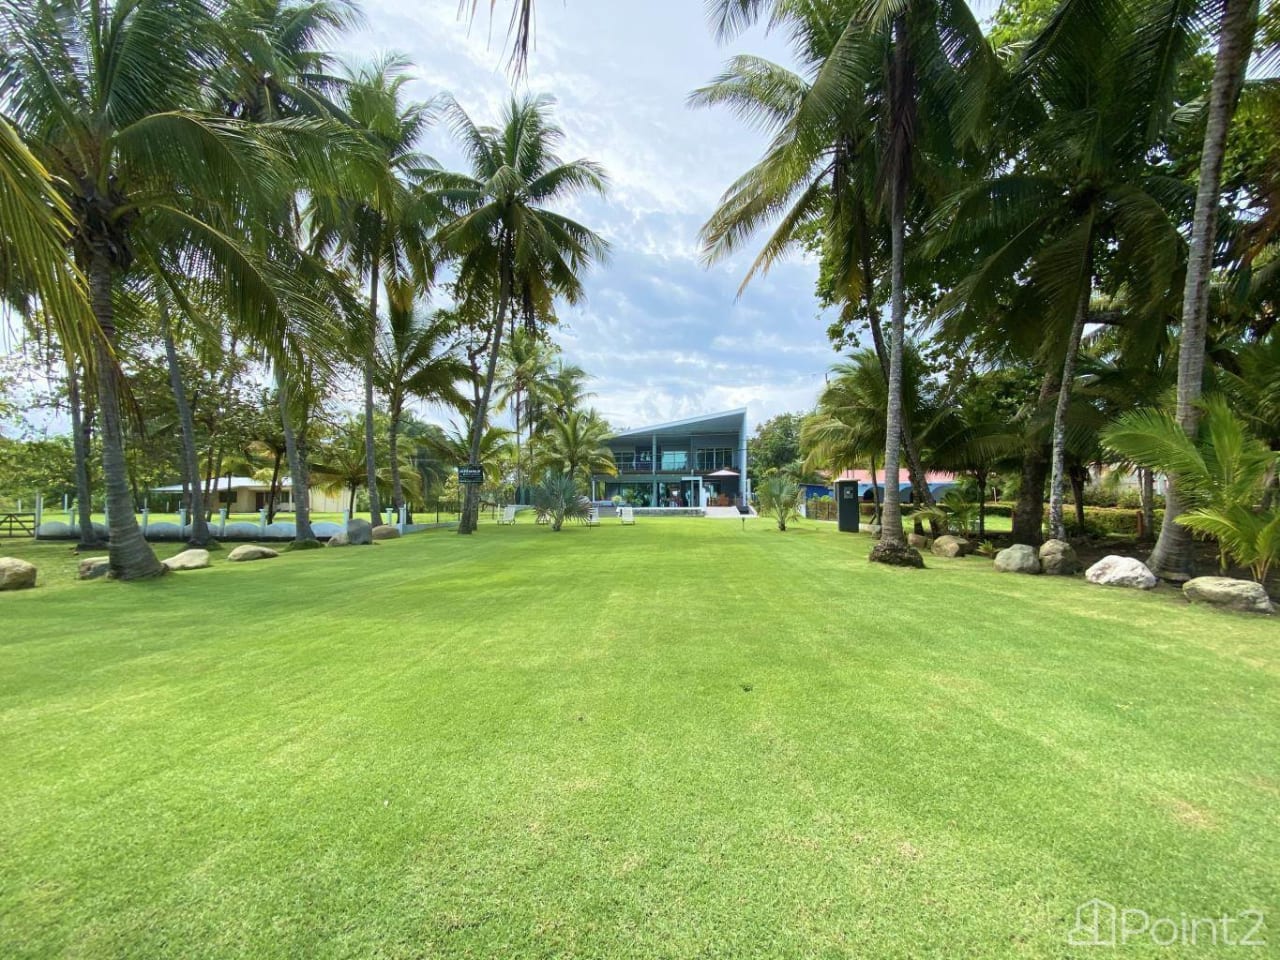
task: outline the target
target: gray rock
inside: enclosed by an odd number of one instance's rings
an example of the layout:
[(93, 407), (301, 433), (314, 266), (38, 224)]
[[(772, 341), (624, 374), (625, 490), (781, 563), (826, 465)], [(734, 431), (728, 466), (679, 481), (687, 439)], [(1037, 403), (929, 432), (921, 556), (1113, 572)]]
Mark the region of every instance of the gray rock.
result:
[(1182, 587), (1184, 596), (1191, 601), (1202, 602), (1238, 611), (1265, 614), (1275, 613), (1275, 609), (1264, 588), (1256, 582), (1217, 576), (1208, 576), (1190, 579)]
[(374, 541), (395, 539), (400, 538), (401, 534), (397, 526), (384, 524), (373, 528), (371, 534)]
[(1065, 541), (1057, 539), (1051, 539), (1044, 542), (1039, 550), (1042, 572), (1048, 575), (1061, 575), (1068, 576), (1077, 574), (1081, 571), (1082, 565), (1073, 547)]
[(348, 520), (346, 532), (348, 541), (352, 545), (368, 545), (373, 543), (371, 522), (362, 519), (354, 518)]
[(67, 538), (71, 536), (69, 524), (58, 521), (44, 521), (37, 527), (36, 534), (38, 538), (63, 539)]
[(350, 542), (348, 536), (345, 532), (339, 532), (332, 535), (329, 539), (326, 545), (329, 547), (342, 547), (349, 546)]
[(78, 565), (77, 580), (89, 580), (101, 578), (110, 575), (109, 556), (95, 556), (82, 559)]
[(931, 540), (927, 535), (912, 533), (907, 536), (908, 545), (913, 548), (921, 550), (930, 548)]
[(202, 569), (210, 566), (210, 556), (207, 550), (199, 548), (192, 548), (160, 561), (163, 565), (172, 571)]
[(279, 556), (278, 552), (270, 548), (251, 544), (244, 544), (233, 549), (227, 556), (227, 560), (234, 562), (243, 562), (274, 558)]
[(973, 552), (973, 546), (968, 540), (951, 535), (945, 535), (936, 539), (933, 543), (931, 549), (934, 555), (946, 558), (953, 558), (966, 556)]
[(1041, 574), (1041, 568), (1040, 561), (1035, 547), (1023, 544), (1015, 544), (998, 552), (994, 559), (994, 567), (999, 572), (1004, 572), (1026, 574)]
[(17, 558), (7, 557), (0, 557), (0, 591), (27, 589), (36, 587), (37, 569), (33, 564)]
[(1086, 571), (1085, 577), (1090, 583), (1141, 589), (1154, 589), (1159, 581), (1146, 565), (1137, 559), (1115, 555), (1109, 555), (1098, 561)]

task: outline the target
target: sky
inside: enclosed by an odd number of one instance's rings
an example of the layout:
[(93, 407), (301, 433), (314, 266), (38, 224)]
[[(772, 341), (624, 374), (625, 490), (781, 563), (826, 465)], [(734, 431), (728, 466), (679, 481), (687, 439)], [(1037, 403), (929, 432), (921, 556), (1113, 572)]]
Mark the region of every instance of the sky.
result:
[[(560, 309), (562, 325), (555, 335), (567, 358), (592, 374), (593, 405), (618, 429), (746, 406), (753, 424), (782, 411), (811, 409), (835, 356), (825, 334), (832, 317), (821, 315), (813, 292), (817, 265), (794, 257), (753, 282), (739, 298), (738, 289), (754, 250), (706, 269), (699, 257), (698, 231), (727, 187), (761, 155), (765, 138), (725, 111), (688, 108), (688, 93), (712, 79), (730, 55), (747, 52), (791, 64), (784, 38), (755, 30), (725, 45), (716, 43), (700, 0), (541, 0), (528, 76), (516, 88), (555, 96), (555, 115), (567, 135), (560, 154), (566, 159), (585, 157), (604, 164), (612, 185), (606, 199), (584, 198), (564, 210), (611, 241), (611, 258), (586, 276), (587, 301), (582, 307)], [(505, 66), (506, 2), (500, 2), (492, 29), (485, 14), (470, 26), (458, 16), (458, 0), (364, 0), (366, 25), (344, 45), (343, 57), (358, 61), (386, 51), (405, 53), (415, 64), (410, 94), (423, 99), (448, 91), (480, 123), (495, 122), (513, 84)], [(443, 125), (431, 131), (422, 147), (445, 166), (459, 169), (464, 163)], [(976, 5), (981, 16), (994, 6), (988, 2)]]

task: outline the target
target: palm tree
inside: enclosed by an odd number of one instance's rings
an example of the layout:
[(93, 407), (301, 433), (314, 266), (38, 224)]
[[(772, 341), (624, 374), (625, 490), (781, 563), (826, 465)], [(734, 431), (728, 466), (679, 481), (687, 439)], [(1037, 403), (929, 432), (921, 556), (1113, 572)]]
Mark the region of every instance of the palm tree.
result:
[[(749, 269), (738, 293), (789, 251), (810, 247), (815, 227), (822, 230), (821, 296), (842, 306), (842, 322), (847, 328), (860, 322), (869, 330), (886, 382), (891, 368), (877, 296), (877, 275), (884, 270), (882, 210), (878, 200), (877, 108), (884, 94), (878, 72), (884, 51), (871, 37), (846, 31), (851, 15), (857, 15), (856, 0), (829, 3), (777, 6), (775, 18), (784, 19), (805, 76), (758, 57), (736, 56), (716, 80), (690, 95), (694, 106), (724, 105), (773, 135), (764, 157), (731, 186), (701, 231), (706, 263), (714, 263), (735, 252), (756, 230), (775, 220), (777, 224)], [(932, 499), (909, 416), (903, 419), (902, 445), (916, 501), (928, 504)], [(835, 69), (862, 81), (834, 85), (826, 75)]]
[[(1229, 128), (1251, 54), (1258, 13), (1258, 0), (1224, 0), (1214, 6), (1203, 2), (1202, 7), (1218, 11), (1218, 45), (1211, 85), (1190, 239), (1190, 250), (1183, 294), (1177, 389), (1177, 419), (1187, 436), (1196, 434), (1200, 413), (1199, 401), (1203, 388), (1208, 306), (1215, 235), (1219, 211), (1223, 164)], [(1182, 496), (1175, 481), (1171, 481), (1166, 492), (1166, 505), (1160, 535), (1148, 562), (1156, 572), (1185, 576), (1191, 572), (1190, 535), (1177, 520), (1182, 508)]]
[(782, 474), (776, 474), (765, 479), (758, 490), (761, 512), (774, 517), (779, 531), (786, 532), (788, 522), (800, 517), (799, 509), (804, 497), (803, 489), (791, 478)]
[(516, 452), (516, 480), (517, 498), (522, 487), (522, 430), (527, 429), (532, 432), (532, 407), (533, 391), (549, 377), (551, 347), (538, 334), (518, 326), (512, 333), (504, 348), (503, 365), (500, 372), (500, 402), (510, 407), (514, 413)]
[[(870, 558), (876, 561), (917, 563), (920, 558), (907, 548), (902, 524), (898, 481), (903, 430), (902, 371), (906, 316), (906, 225), (912, 190), (919, 184), (917, 168), (924, 158), (950, 155), (958, 138), (952, 130), (950, 112), (975, 96), (967, 90), (991, 72), (992, 56), (978, 23), (964, 3), (940, 3), (935, 0), (905, 0), (894, 5), (858, 0), (814, 78), (806, 96), (821, 116), (831, 104), (863, 102), (877, 126), (876, 185), (887, 214), (889, 233), (890, 334), (888, 348), (884, 530)], [(796, 8), (786, 0), (715, 0), (721, 32), (733, 32), (770, 11), (775, 22), (787, 21)]]
[(353, 271), (367, 282), (368, 313), (358, 320), (353, 342), (359, 354), (363, 381), (367, 486), (370, 490), (370, 513), (375, 523), (381, 522), (381, 508), (375, 478), (377, 470), (373, 429), (376, 353), (382, 324), (378, 304), (383, 286), (411, 280), (424, 289), (433, 273), (428, 241), (439, 209), (429, 193), (421, 188), (427, 170), (436, 164), (416, 148), (433, 115), (431, 104), (404, 102), (404, 87), (410, 81), (408, 60), (390, 55), (349, 74), (345, 81), (346, 112), (371, 146), (376, 167), (370, 172), (362, 156), (344, 170), (345, 187), (327, 202), (321, 197), (314, 205), (317, 226), (315, 248), (340, 253)]
[[(479, 402), (471, 417), (471, 455), (478, 458), (488, 416), (504, 329), (514, 305), (514, 294), (536, 277), (550, 290), (572, 304), (583, 298), (582, 274), (592, 262), (604, 259), (609, 245), (590, 229), (546, 207), (588, 189), (604, 194), (605, 177), (598, 165), (588, 160), (562, 161), (554, 151), (564, 132), (549, 119), (551, 100), (545, 97), (513, 98), (504, 111), (500, 127), (477, 126), (455, 101), (448, 109), (453, 125), (472, 164), (472, 173), (436, 174), (440, 198), (463, 213), (438, 233), (442, 247), (460, 258), (459, 271), (466, 284), (497, 289), (489, 352)], [(469, 486), (458, 532), (468, 534), (475, 530), (478, 506), (475, 489)]]
[(217, 121), (188, 109), (200, 101), (204, 64), (217, 57), (209, 8), (192, 0), (138, 0), (132, 3), (59, 6), (44, 0), (0, 1), (0, 79), (16, 129), (56, 181), (72, 213), (72, 252), (88, 279), (91, 307), (100, 336), (94, 352), (113, 575), (124, 580), (155, 576), (165, 572), (138, 528), (128, 482), (116, 360), (115, 286), (133, 268), (155, 270), (164, 250), (178, 245), (190, 251), (186, 267), (225, 284), (247, 314), (275, 301), (274, 286), (223, 227), (235, 223), (238, 212), (262, 208), (282, 162), (234, 122)]
[(584, 485), (593, 474), (617, 475), (617, 468), (611, 451), (606, 442), (611, 433), (609, 426), (594, 409), (570, 411), (563, 419), (551, 420), (537, 440), (534, 458), (535, 469), (550, 470), (567, 476)]
[(440, 404), (462, 411), (468, 402), (456, 385), (470, 378), (470, 369), (457, 351), (455, 319), (450, 313), (441, 310), (427, 316), (415, 307), (409, 285), (399, 285), (389, 290), (386, 326), (381, 335), (375, 365), (375, 384), (387, 395), (389, 455), (393, 505), (398, 513), (405, 503), (400, 470), (399, 436), (406, 405), (411, 398)]
[(437, 436), (429, 436), (424, 439), (426, 446), (444, 461), (455, 467), (472, 463), (479, 465), (483, 469), (487, 485), (496, 486), (501, 484), (504, 468), (510, 459), (513, 448), (511, 430), (491, 425), (481, 432), (481, 440), (477, 453), (472, 456), (474, 431), (469, 421), (464, 420), (461, 425), (451, 422), (450, 429)]
[(0, 235), (0, 298), (12, 292), (37, 295), (68, 357), (91, 362), (94, 352), (94, 321), (90, 311), (84, 277), (67, 258), (66, 249), (71, 239), (72, 216), (70, 207), (53, 182), (47, 169), (23, 142), (13, 127), (0, 115), (0, 220), (5, 226)]

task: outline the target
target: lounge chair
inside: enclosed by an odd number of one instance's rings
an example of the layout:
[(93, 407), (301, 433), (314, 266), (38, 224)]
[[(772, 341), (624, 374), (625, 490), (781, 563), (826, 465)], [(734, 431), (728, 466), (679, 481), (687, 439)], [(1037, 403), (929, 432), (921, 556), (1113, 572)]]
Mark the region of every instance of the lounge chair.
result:
[(619, 507), (619, 518), (621, 524), (630, 524), (634, 525), (635, 521), (634, 508), (629, 506)]
[(501, 515), (497, 521), (499, 525), (513, 525), (516, 521), (516, 509), (515, 505), (508, 505), (504, 507)]

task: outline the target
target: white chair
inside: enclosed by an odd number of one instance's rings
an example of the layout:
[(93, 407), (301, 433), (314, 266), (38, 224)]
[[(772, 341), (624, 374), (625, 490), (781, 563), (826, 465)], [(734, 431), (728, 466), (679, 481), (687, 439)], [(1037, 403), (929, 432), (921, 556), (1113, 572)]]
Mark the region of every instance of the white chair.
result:
[(600, 525), (599, 508), (592, 506), (589, 510), (584, 522), (588, 527)]
[(624, 506), (619, 509), (619, 518), (621, 524), (630, 524), (634, 525), (635, 519), (634, 508), (629, 506)]
[(501, 515), (497, 521), (499, 525), (513, 525), (516, 520), (516, 509), (515, 505), (508, 505), (504, 507)]

